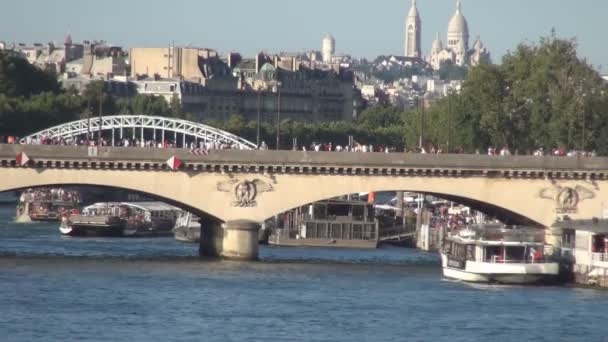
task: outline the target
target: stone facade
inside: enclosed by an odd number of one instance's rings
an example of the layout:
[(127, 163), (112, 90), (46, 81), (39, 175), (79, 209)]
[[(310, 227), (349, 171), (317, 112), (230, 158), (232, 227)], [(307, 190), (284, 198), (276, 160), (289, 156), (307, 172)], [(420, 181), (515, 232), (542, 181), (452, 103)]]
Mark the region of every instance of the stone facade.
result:
[(211, 49), (198, 48), (168, 47), (166, 48), (131, 48), (130, 53), (131, 77), (142, 77), (140, 76), (167, 78), (182, 78), (187, 81), (206, 84), (208, 77), (206, 71), (200, 67), (201, 61), (216, 58), (218, 57), (217, 52)]

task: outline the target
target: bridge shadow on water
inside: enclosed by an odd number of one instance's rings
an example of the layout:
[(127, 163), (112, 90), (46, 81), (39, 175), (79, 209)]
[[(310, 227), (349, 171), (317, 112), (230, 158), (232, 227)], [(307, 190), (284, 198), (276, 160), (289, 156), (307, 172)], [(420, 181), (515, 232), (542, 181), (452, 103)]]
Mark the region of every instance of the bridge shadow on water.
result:
[[(7, 259), (61, 259), (103, 261), (173, 262), (178, 263), (217, 263), (217, 260), (199, 258), (198, 244), (182, 244), (170, 237), (156, 238), (78, 238), (61, 236), (57, 223), (42, 223), (20, 224), (13, 223), (15, 208), (11, 205), (2, 205), (0, 209), (0, 258)], [(438, 267), (439, 259), (437, 255), (406, 248), (385, 246), (378, 249), (289, 248), (285, 247), (260, 246), (260, 263), (277, 264), (342, 264), (365, 265), (420, 266)], [(237, 262), (219, 261), (228, 264), (240, 264)]]

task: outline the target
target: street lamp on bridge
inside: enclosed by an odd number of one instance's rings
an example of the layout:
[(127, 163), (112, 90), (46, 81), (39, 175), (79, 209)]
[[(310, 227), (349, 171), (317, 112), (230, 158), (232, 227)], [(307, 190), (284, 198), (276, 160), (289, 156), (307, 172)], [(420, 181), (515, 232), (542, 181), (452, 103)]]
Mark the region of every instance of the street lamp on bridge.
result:
[(260, 140), (261, 110), (261, 95), (263, 87), (259, 86), (257, 88), (257, 108), (256, 129), (256, 143), (258, 150), (260, 147)]
[(280, 130), (281, 110), (281, 89), (282, 83), (277, 81), (276, 85), (276, 89), (278, 97), (277, 102), (277, 115), (276, 136), (276, 150), (280, 150)]

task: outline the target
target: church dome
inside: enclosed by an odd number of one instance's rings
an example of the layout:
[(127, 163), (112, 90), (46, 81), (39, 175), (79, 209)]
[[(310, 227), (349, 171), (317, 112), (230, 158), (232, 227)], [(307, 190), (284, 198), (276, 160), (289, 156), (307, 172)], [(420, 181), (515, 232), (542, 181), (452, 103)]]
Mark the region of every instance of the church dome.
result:
[(324, 37), (323, 41), (327, 41), (330, 42), (328, 41), (334, 42), (335, 40), (333, 36), (329, 33), (327, 33)]
[(455, 14), (450, 21), (448, 28), (448, 33), (468, 35), (469, 32), (467, 20), (463, 15), (461, 9), (461, 2), (462, 1), (458, 0), (457, 5), (457, 9)]
[(480, 39), (479, 37), (478, 37), (475, 42), (473, 46), (474, 49), (478, 51), (480, 51), (484, 48), (483, 44)]
[(432, 51), (435, 52), (439, 52), (443, 49), (443, 45), (440, 39), (439, 34), (438, 32), (432, 46)]

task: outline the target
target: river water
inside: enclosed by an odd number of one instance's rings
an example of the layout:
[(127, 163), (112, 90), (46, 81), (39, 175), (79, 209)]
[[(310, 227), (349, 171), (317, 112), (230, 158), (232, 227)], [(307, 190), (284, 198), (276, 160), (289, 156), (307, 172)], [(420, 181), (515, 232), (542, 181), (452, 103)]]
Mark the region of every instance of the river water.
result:
[(296, 249), (261, 247), (261, 262), (251, 263), (199, 260), (197, 246), (179, 244), (171, 239), (81, 239), (60, 237), (55, 224), (18, 225), (11, 223), (14, 207), (0, 207), (0, 341), (376, 341), (608, 341), (607, 307), (608, 292), (560, 287), (527, 287), (476, 285), (447, 281), (442, 278), (437, 256), (403, 248), (387, 248), (371, 251), (316, 249)]

